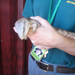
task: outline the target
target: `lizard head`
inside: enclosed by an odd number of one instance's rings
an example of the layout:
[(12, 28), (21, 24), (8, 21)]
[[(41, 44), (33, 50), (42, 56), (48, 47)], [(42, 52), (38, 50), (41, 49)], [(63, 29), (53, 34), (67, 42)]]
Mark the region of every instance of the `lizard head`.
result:
[(15, 22), (15, 27), (18, 35), (21, 40), (25, 39), (26, 41), (27, 37), (27, 33), (32, 34), (36, 32), (36, 30), (40, 25), (40, 23), (32, 19), (28, 18), (22, 18), (18, 20)]

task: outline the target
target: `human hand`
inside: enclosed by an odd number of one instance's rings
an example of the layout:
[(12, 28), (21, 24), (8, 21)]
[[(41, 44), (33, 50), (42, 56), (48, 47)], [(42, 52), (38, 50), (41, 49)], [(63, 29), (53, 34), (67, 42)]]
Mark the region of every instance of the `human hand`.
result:
[(41, 49), (45, 49), (54, 48), (55, 47), (57, 43), (57, 39), (59, 34), (58, 33), (49, 23), (47, 23), (49, 22), (44, 19), (38, 16), (34, 17), (31, 17), (31, 19), (33, 19), (39, 22), (41, 25), (36, 31), (35, 33), (31, 35), (28, 33), (27, 35), (30, 39), (32, 43), (36, 46)]

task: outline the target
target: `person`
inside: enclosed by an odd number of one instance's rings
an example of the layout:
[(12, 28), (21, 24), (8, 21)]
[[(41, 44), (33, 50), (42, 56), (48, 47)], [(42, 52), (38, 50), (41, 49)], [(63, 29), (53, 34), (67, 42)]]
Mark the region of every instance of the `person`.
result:
[(38, 21), (41, 25), (37, 30), (36, 33), (35, 33), (31, 35), (28, 33), (27, 35), (30, 39), (33, 44), (33, 48), (35, 44), (39, 49), (48, 49), (49, 52), (48, 53), (46, 57), (47, 58), (42, 58), (42, 60), (41, 61), (37, 61), (31, 57), (30, 53), (29, 56), (29, 60), (28, 71), (28, 75), (75, 75), (75, 40), (62, 35), (57, 32), (54, 28), (54, 27), (66, 30), (71, 32), (75, 32), (75, 13), (74, 15), (75, 11), (74, 9), (75, 7), (75, 1), (73, 0), (26, 0), (25, 6), (23, 12), (23, 17), (30, 17), (30, 18)]
[(36, 50), (34, 51), (36, 55), (40, 57), (43, 53), (41, 50), (42, 49), (36, 48)]

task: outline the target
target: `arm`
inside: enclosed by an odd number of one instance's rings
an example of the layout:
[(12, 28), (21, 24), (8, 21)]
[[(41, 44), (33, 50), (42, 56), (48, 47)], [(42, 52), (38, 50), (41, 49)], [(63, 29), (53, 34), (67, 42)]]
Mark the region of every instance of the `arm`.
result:
[(57, 48), (63, 51), (67, 52), (67, 53), (75, 56), (75, 40), (65, 37), (58, 33), (48, 22), (40, 17), (32, 17), (32, 19), (34, 19), (41, 23), (41, 27), (38, 28), (35, 34), (30, 35), (30, 34), (27, 35), (31, 40), (33, 44), (42, 49), (55, 48)]
[(56, 45), (56, 47), (66, 52), (71, 55), (74, 55), (75, 57), (75, 40), (73, 39), (72, 39), (59, 35), (59, 39), (61, 39), (60, 43), (58, 40), (58, 45)]

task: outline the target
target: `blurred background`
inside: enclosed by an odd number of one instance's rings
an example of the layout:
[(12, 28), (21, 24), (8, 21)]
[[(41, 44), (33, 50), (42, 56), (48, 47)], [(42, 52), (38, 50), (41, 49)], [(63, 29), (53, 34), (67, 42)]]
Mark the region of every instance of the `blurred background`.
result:
[(21, 18), (22, 18), (22, 14), (25, 2), (25, 0), (0, 0), (0, 75), (28, 75), (28, 55), (31, 47), (31, 43), (29, 39), (25, 41), (24, 39), (23, 41), (19, 39), (18, 35), (15, 33), (13, 29), (15, 21), (16, 21)]

